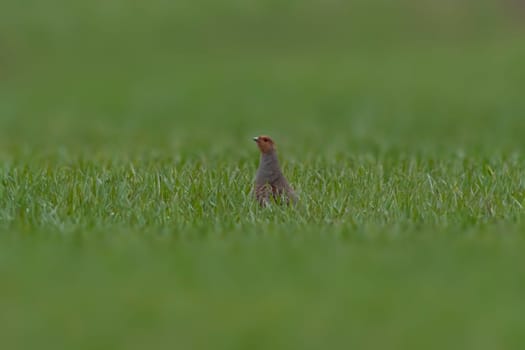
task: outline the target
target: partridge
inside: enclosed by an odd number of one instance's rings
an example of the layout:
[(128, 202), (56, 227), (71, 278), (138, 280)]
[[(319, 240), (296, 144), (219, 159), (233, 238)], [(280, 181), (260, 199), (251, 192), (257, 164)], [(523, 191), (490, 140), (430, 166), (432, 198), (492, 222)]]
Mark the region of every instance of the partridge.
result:
[(269, 204), (271, 199), (277, 202), (283, 201), (288, 204), (295, 204), (298, 199), (281, 170), (277, 156), (275, 144), (269, 136), (260, 136), (253, 139), (256, 142), (261, 154), (259, 167), (256, 174), (254, 192), (255, 197), (259, 204), (264, 207)]

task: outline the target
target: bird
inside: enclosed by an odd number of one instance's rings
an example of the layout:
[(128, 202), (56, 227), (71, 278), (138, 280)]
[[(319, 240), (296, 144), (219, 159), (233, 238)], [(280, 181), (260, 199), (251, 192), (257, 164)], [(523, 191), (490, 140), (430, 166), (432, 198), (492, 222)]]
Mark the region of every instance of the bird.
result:
[(296, 204), (299, 199), (285, 177), (281, 170), (278, 159), (275, 144), (271, 137), (263, 135), (253, 138), (257, 145), (261, 153), (259, 166), (256, 173), (254, 189), (254, 196), (261, 207), (266, 207), (272, 199), (277, 203)]

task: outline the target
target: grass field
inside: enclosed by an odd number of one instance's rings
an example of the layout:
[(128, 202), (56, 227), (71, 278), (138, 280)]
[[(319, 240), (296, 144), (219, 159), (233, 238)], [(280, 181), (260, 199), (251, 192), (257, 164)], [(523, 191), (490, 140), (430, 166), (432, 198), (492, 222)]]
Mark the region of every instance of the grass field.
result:
[[(318, 349), (322, 348), (417, 349), (522, 349), (525, 342), (524, 305), (525, 281), (525, 182), (525, 49), (522, 29), (525, 10), (513, 1), (291, 1), (153, 1), (143, 4), (124, 1), (12, 1), (1, 6), (0, 25), (0, 337), (4, 349), (174, 349)], [(285, 173), (302, 199), (298, 208), (277, 207), (258, 208), (250, 193), (259, 155), (251, 138), (262, 133), (274, 136)]]

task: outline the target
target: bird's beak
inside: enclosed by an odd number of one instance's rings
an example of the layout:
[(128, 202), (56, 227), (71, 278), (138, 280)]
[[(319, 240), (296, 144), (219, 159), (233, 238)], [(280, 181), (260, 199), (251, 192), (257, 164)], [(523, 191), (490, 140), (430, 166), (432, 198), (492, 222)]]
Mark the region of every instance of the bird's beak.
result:
[(258, 142), (259, 138), (258, 137), (254, 137), (253, 140), (254, 142)]

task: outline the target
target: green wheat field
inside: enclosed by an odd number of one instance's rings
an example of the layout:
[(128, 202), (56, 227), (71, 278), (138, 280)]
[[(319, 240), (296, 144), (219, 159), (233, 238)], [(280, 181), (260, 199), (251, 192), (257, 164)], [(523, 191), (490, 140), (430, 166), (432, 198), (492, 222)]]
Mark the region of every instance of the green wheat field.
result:
[[(525, 9), (519, 1), (255, 0), (190, 1), (58, 0), (8, 0), (0, 6), (0, 339), (3, 349), (521, 349), (525, 344), (525, 78)], [(283, 170), (300, 197), (299, 206), (259, 208), (250, 195), (259, 155), (251, 137), (266, 133), (275, 138)]]

